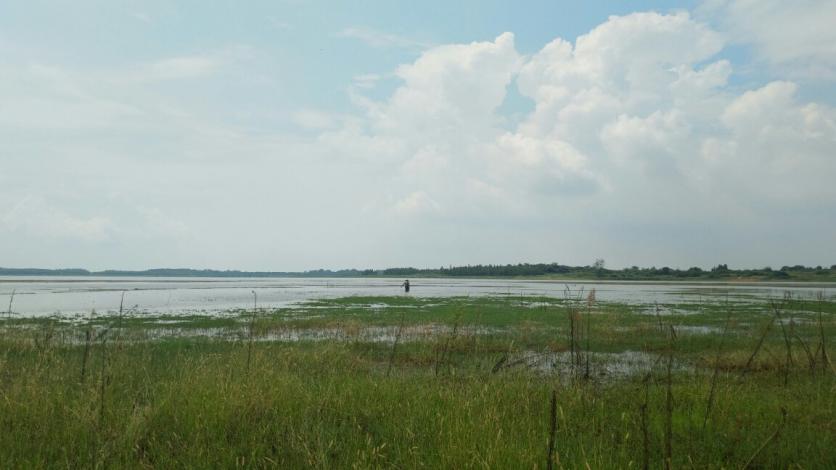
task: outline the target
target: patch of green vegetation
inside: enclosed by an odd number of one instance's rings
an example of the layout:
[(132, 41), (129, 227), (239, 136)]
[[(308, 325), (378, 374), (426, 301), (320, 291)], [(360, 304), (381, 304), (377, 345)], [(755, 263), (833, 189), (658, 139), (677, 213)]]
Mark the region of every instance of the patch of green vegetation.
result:
[(833, 468), (836, 464), (834, 425), (836, 374), (830, 360), (835, 329), (833, 302), (822, 300), (797, 308), (791, 303), (740, 304), (711, 301), (662, 305), (658, 316), (654, 306), (534, 297), (497, 296), (423, 299), (404, 296), (336, 298), (278, 310), (236, 311), (220, 317), (176, 316), (99, 317), (69, 324), (55, 319), (5, 319), (0, 338), (0, 453), (6, 466), (21, 468), (62, 467), (268, 467), (299, 468), (459, 467), (545, 468), (552, 420), (555, 426), (553, 464), (565, 468), (663, 467), (669, 442), (671, 466), (704, 468), (755, 467)]

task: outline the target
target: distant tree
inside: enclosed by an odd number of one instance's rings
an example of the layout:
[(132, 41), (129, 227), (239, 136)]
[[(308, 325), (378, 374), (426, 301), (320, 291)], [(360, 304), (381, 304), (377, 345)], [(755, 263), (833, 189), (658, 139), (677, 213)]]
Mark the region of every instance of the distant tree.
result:
[(703, 272), (701, 268), (697, 267), (690, 267), (685, 273), (686, 276), (691, 277), (696, 277), (700, 276)]

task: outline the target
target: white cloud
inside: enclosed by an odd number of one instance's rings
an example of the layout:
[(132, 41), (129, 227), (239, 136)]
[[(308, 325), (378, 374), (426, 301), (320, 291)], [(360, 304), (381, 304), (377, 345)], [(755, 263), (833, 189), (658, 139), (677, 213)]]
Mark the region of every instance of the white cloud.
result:
[(831, 79), (836, 78), (836, 7), (836, 0), (797, 0), (793, 1), (771, 0), (708, 0), (702, 6), (699, 13), (719, 23), (735, 42), (751, 45), (760, 60), (777, 68), (786, 76)]
[[(163, 262), (272, 269), (322, 265), (367, 265), (373, 252), (382, 265), (541, 260), (588, 263), (592, 250), (611, 264), (707, 264), (715, 262), (770, 264), (810, 260), (832, 242), (834, 186), (829, 180), (836, 174), (836, 111), (829, 105), (805, 100), (803, 81), (775, 80), (748, 90), (734, 75), (738, 63), (720, 55), (732, 32), (720, 32), (686, 14), (641, 13), (611, 18), (574, 40), (556, 39), (528, 57), (517, 52), (511, 32), (486, 41), (425, 47), (401, 38), (343, 32), (385, 47), (425, 48), (416, 59), (385, 74), (358, 74), (348, 86), (354, 112), (332, 110), (321, 104), (276, 111), (283, 121), (302, 126), (285, 134), (267, 125), (256, 128), (217, 118), (227, 107), (205, 107), (211, 92), (249, 75), (248, 51), (233, 48), (106, 69), (78, 71), (68, 67), (0, 62), (0, 156), (5, 200), (0, 240), (14, 240), (36, 252), (35, 232), (91, 244), (144, 244)], [(534, 106), (513, 121), (502, 113), (512, 86)], [(394, 91), (380, 99), (380, 76), (399, 81)], [(404, 255), (400, 242), (420, 238), (424, 250)], [(799, 225), (813, 227), (794, 248), (782, 247), (783, 240), (800, 240)], [(756, 237), (766, 248), (745, 253), (734, 246), (750, 246)], [(258, 96), (247, 105), (263, 112), (270, 108)], [(101, 260), (120, 255), (102, 251)]]
[(144, 71), (146, 78), (153, 80), (171, 80), (193, 78), (203, 76), (212, 73), (221, 65), (220, 61), (212, 58), (196, 56), (198, 57), (179, 57), (162, 60), (151, 64)]
[(336, 34), (340, 37), (354, 39), (361, 41), (372, 47), (381, 49), (390, 48), (423, 49), (432, 47), (431, 43), (414, 39), (399, 35), (364, 27), (348, 27)]
[(369, 89), (374, 87), (381, 78), (379, 74), (362, 74), (354, 77), (353, 83), (355, 87), (365, 89)]
[(101, 216), (82, 217), (71, 214), (48, 204), (40, 197), (27, 197), (19, 201), (0, 218), (0, 229), (10, 232), (14, 232), (26, 237), (44, 238), (73, 239), (90, 243), (106, 241), (110, 239), (115, 228), (113, 224), (107, 217)]
[(463, 129), (472, 130), (479, 129), (495, 119), (494, 112), (502, 103), (508, 86), (520, 62), (520, 57), (514, 47), (514, 36), (505, 32), (493, 42), (478, 42), (465, 45), (446, 45), (428, 50), (413, 63), (400, 66), (395, 74), (404, 82), (373, 118), (375, 129), (384, 132), (398, 132), (420, 138), (428, 137), (423, 133), (461, 133)]
[(414, 63), (402, 65), (395, 73), (403, 82), (385, 102), (363, 101), (366, 111), (365, 119), (323, 136), (324, 141), (339, 142), (337, 146), (347, 154), (364, 156), (378, 162), (383, 158), (399, 170), (389, 185), (403, 213), (405, 201), (403, 194), (437, 193), (459, 205), (466, 199), (466, 189), (455, 182), (472, 175), (473, 166), (485, 165), (485, 156), (494, 149), (483, 146), (503, 132), (496, 111), (505, 98), (507, 88), (521, 63), (521, 57), (514, 48), (513, 34), (504, 33), (491, 42), (476, 42), (469, 44), (439, 46), (423, 53)]
[[(358, 100), (366, 112), (364, 119), (338, 132), (328, 132), (355, 144), (356, 153), (376, 153), (369, 143), (387, 142), (388, 161), (401, 162), (400, 171), (382, 185), (395, 197), (394, 209), (406, 215), (420, 208), (444, 208), (444, 216), (470, 218), (490, 213), (498, 217), (553, 218), (551, 224), (590, 227), (598, 217), (615, 226), (693, 226), (719, 222), (729, 225), (729, 236), (766, 225), (764, 200), (793, 208), (820, 197), (835, 197), (824, 180), (836, 173), (836, 163), (829, 157), (836, 145), (833, 109), (823, 104), (796, 102), (796, 83), (778, 82), (742, 94), (727, 85), (733, 70), (730, 60), (715, 58), (726, 44), (726, 36), (684, 14), (639, 13), (610, 19), (572, 43), (558, 38), (530, 57), (522, 58), (513, 47), (513, 36), (505, 33), (492, 42), (441, 46), (425, 51), (415, 62), (400, 66), (395, 73), (404, 82), (386, 101)], [(498, 109), (514, 79), (522, 95), (534, 101), (534, 108), (513, 130), (504, 130)], [(816, 181), (816, 185), (787, 184), (789, 171), (792, 181)]]
[(397, 201), (394, 205), (394, 209), (396, 213), (409, 215), (430, 213), (434, 213), (440, 211), (440, 205), (434, 200), (424, 191), (416, 191)]
[(728, 180), (728, 172), (740, 175), (736, 183), (741, 193), (745, 191), (758, 200), (780, 205), (818, 205), (821, 200), (836, 201), (836, 190), (830, 181), (836, 173), (836, 161), (833, 157), (836, 146), (836, 109), (820, 104), (799, 102), (796, 96), (798, 86), (792, 82), (776, 81), (755, 90), (748, 91), (730, 102), (720, 117), (721, 121), (729, 131), (729, 135), (707, 138), (702, 150), (704, 157), (715, 166), (719, 179)]
[(330, 113), (312, 109), (304, 109), (294, 113), (293, 118), (294, 122), (303, 127), (309, 129), (326, 129), (334, 127), (335, 123), (335, 119)]
[(144, 64), (136, 69), (131, 71), (129, 76), (118, 76), (113, 78), (121, 80), (152, 81), (181, 80), (203, 78), (217, 73), (224, 69), (252, 58), (254, 54), (251, 48), (246, 46), (232, 46), (201, 54), (187, 55), (170, 57)]

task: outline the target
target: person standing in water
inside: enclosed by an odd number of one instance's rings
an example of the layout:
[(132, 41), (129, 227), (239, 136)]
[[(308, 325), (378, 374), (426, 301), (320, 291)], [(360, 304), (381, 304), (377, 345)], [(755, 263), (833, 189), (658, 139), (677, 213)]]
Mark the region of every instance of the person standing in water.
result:
[(410, 291), (410, 284), (409, 280), (405, 280), (402, 285), (402, 286), (404, 289), (405, 293), (409, 293)]

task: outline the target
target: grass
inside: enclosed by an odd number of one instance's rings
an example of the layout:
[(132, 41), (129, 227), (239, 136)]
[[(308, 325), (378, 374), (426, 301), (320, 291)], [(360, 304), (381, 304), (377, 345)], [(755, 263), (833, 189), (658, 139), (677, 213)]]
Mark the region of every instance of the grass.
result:
[[(824, 299), (797, 308), (792, 300), (774, 306), (703, 301), (698, 305), (660, 306), (672, 315), (647, 314), (648, 306), (593, 302), (549, 298), (508, 296), (468, 298), (354, 297), (314, 302), (289, 309), (232, 312), (220, 318), (178, 317), (178, 331), (213, 334), (172, 336), (153, 332), (171, 328), (170, 317), (96, 317), (85, 323), (68, 323), (55, 319), (12, 318), (0, 342), (0, 450), (4, 468), (103, 467), (462, 468), (661, 468), (670, 457), (670, 468), (836, 468), (836, 375), (820, 349), (836, 333), (833, 302)], [(625, 351), (644, 355), (650, 360), (613, 376), (601, 361), (618, 360)], [(573, 361), (571, 341), (591, 368), (550, 367), (549, 360)], [(325, 331), (329, 334), (309, 340), (269, 341), (280, 333)], [(570, 340), (570, 321), (577, 322), (578, 341)], [(531, 357), (546, 358), (532, 367)], [(779, 307), (782, 330), (774, 310)]]

